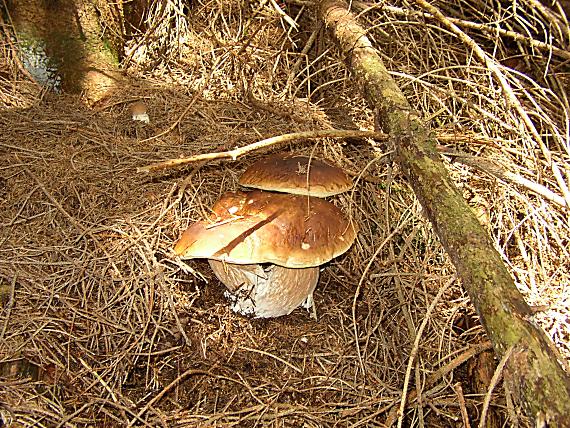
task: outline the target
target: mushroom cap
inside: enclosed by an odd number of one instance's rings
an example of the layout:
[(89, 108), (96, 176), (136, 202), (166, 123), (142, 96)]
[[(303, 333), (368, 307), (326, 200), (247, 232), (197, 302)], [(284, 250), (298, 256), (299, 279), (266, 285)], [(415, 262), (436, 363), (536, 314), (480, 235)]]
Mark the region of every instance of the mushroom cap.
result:
[(141, 101), (138, 101), (130, 105), (129, 110), (133, 121), (139, 121), (147, 123), (151, 122), (150, 121), (149, 116), (147, 111), (147, 107), (145, 103)]
[(232, 310), (245, 315), (254, 315), (259, 318), (279, 317), (290, 314), (293, 310), (302, 305), (313, 293), (318, 281), (319, 273), (319, 267), (299, 269), (293, 269), (275, 265), (270, 265), (264, 269), (261, 265), (239, 265), (212, 260), (208, 260), (214, 273), (231, 292)]
[(212, 206), (213, 213), (209, 221), (199, 221), (190, 226), (182, 235), (174, 247), (174, 253), (183, 258), (206, 258), (239, 264), (249, 264), (270, 263), (291, 268), (301, 268), (318, 266), (347, 251), (355, 239), (357, 228), (336, 206), (325, 200), (311, 197), (258, 191), (250, 192), (227, 192)]
[(336, 166), (332, 166), (319, 159), (300, 155), (284, 154), (275, 154), (259, 160), (248, 167), (239, 180), (240, 185), (252, 188), (319, 197), (325, 197), (348, 191), (352, 186), (352, 181), (342, 169)]

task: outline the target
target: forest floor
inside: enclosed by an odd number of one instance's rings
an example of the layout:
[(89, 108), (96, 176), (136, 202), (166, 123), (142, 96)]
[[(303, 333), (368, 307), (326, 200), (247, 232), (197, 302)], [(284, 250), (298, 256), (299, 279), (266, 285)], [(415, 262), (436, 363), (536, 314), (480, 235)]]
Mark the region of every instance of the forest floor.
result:
[[(220, 4), (196, 5), (187, 25), (167, 33), (149, 23), (159, 37), (151, 43), (134, 45), (124, 85), (93, 106), (79, 96), (56, 94), (40, 88), (21, 75), (4, 46), (4, 59), (13, 66), (13, 75), (3, 78), (0, 120), (0, 425), (12, 421), (24, 426), (383, 426), (395, 423), (403, 394), (407, 397), (402, 426), (449, 427), (479, 421), (486, 394), (491, 393), (487, 426), (527, 424), (501, 385), (489, 391), (496, 362), (477, 315), (411, 189), (391, 157), (390, 144), (363, 139), (303, 141), (248, 154), (235, 161), (218, 161), (148, 174), (136, 170), (154, 162), (243, 146), (274, 135), (319, 129), (373, 129), (373, 114), (362, 101), (334, 50), (325, 50), (326, 35), (320, 31), (311, 60), (322, 75), (306, 74), (310, 57), (296, 62), (312, 31), (292, 36), (288, 21), (276, 18), (269, 6), (257, 10)], [(488, 174), (488, 163), (552, 190), (557, 183), (539, 151), (517, 124), (518, 115), (500, 104), (482, 67), (465, 65), (464, 47), (435, 28), (405, 26), (397, 11), (384, 10), (366, 20), (400, 19), (376, 34), (389, 66), (413, 104), (423, 111), (448, 156), (450, 173), (492, 237), (525, 297), (536, 311), (536, 321), (554, 341), (566, 361), (570, 360), (569, 222), (567, 208), (529, 188)], [(333, 200), (359, 223), (360, 232), (352, 249), (323, 267), (315, 294), (317, 321), (302, 309), (274, 320), (253, 319), (231, 312), (222, 286), (204, 260), (177, 260), (171, 249), (186, 226), (205, 217), (222, 192), (240, 189), (237, 180), (244, 169), (269, 151), (285, 151), (315, 156), (344, 167), (354, 179), (354, 190)], [(547, 125), (564, 136), (564, 105), (552, 107), (561, 98), (539, 75), (540, 86), (523, 86), (536, 96), (527, 108), (551, 112)], [(145, 103), (151, 121), (147, 124), (133, 121), (128, 108), (137, 100)], [(316, 22), (306, 7), (292, 5), (289, 13), (309, 29)], [(509, 64), (528, 76), (540, 69), (542, 58)], [(569, 161), (555, 137), (549, 142), (556, 161)], [(449, 46), (442, 57), (432, 56), (434, 38)], [(182, 42), (167, 55), (159, 48), (173, 37)], [(502, 44), (496, 53), (497, 61), (517, 56)], [(566, 80), (568, 72), (552, 63), (552, 74)], [(391, 33), (392, 48), (381, 32)], [(422, 54), (426, 63), (411, 61)], [(418, 37), (427, 28), (431, 37)]]

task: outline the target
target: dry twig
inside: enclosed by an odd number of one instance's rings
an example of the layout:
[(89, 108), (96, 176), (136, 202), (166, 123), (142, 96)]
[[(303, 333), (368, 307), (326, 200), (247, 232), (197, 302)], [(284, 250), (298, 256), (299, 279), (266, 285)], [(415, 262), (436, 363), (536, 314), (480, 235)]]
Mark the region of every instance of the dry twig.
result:
[(173, 159), (144, 167), (137, 168), (137, 172), (150, 172), (167, 168), (180, 166), (195, 162), (218, 159), (228, 159), (235, 160), (246, 153), (303, 139), (330, 138), (371, 138), (382, 139), (386, 138), (386, 134), (370, 131), (332, 130), (320, 130), (316, 131), (309, 131), (286, 134), (265, 139), (252, 144), (231, 150), (222, 152), (216, 152), (197, 155), (185, 158)]

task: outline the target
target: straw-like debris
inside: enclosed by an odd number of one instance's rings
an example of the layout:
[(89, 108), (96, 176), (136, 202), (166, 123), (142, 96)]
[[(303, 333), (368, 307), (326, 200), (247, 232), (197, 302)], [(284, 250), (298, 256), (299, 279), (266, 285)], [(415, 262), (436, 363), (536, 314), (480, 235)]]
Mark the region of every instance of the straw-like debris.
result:
[[(94, 108), (85, 107), (77, 96), (50, 94), (31, 81), (16, 58), (17, 40), (4, 38), (0, 58), (7, 72), (0, 73), (0, 423), (27, 426), (379, 426), (400, 421), (401, 426), (450, 426), (463, 420), (475, 426), (485, 411), (488, 423), (526, 424), (501, 384), (491, 380), (496, 365), (486, 356), (490, 346), (472, 307), (412, 193), (392, 160), (386, 142), (363, 139), (295, 141), (266, 151), (287, 151), (320, 157), (343, 167), (355, 178), (354, 190), (333, 200), (361, 226), (357, 241), (350, 251), (323, 268), (315, 294), (318, 321), (301, 308), (283, 318), (256, 320), (233, 313), (206, 261), (179, 261), (172, 254), (173, 243), (190, 223), (205, 217), (215, 200), (226, 190), (237, 190), (240, 172), (265, 153), (251, 151), (235, 160), (219, 160), (143, 174), (136, 169), (169, 159), (230, 150), (281, 134), (332, 129), (373, 130), (372, 117), (326, 37), (309, 2), (172, 2), (162, 9), (150, 11), (143, 31), (127, 43), (128, 72), (131, 83)], [(570, 360), (568, 218), (566, 195), (552, 167), (554, 162), (567, 182), (570, 151), (564, 56), (540, 46), (542, 42), (564, 51), (570, 42), (564, 14), (524, 0), (514, 10), (476, 3), (434, 3), (470, 36), (501, 68), (552, 157), (549, 162), (534, 135), (522, 128), (519, 113), (508, 105), (485, 65), (471, 57), (471, 50), (425, 12), (404, 2), (385, 5), (354, 2), (360, 19), (410, 101), (438, 135), (457, 135), (456, 140), (440, 139), (452, 175), (487, 228), (528, 302), (536, 309), (535, 320), (553, 340), (565, 360)], [(133, 122), (129, 106), (143, 100), (150, 122)], [(488, 173), (488, 165), (526, 180), (520, 185)], [(529, 182), (556, 195), (555, 201), (532, 190)], [(397, 413), (405, 390), (404, 414)], [(509, 32), (524, 35), (525, 40), (512, 38)]]

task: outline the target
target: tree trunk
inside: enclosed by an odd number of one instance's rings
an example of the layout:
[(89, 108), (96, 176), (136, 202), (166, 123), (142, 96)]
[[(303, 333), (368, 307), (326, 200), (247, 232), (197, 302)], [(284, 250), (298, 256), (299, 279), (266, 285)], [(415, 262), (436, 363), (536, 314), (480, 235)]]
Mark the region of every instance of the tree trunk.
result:
[(561, 364), (562, 359), (545, 334), (532, 323), (532, 312), (514, 283), (491, 240), (451, 180), (435, 147), (435, 141), (421, 121), (419, 114), (412, 109), (402, 92), (391, 78), (363, 28), (359, 26), (343, 1), (323, 0), (320, 4), (320, 15), (347, 58), (348, 65), (363, 88), (367, 101), (376, 112), (378, 130), (390, 134), (395, 146), (397, 160), (407, 177), (436, 233), (450, 257), (477, 311), (498, 356), (502, 357), (509, 353), (504, 372), (504, 379), (529, 416), (537, 421), (546, 421), (551, 427), (570, 427), (570, 379)]
[[(118, 66), (120, 53), (122, 49), (122, 31), (119, 23), (119, 12), (114, 13), (108, 2), (92, 0), (27, 0), (8, 3), (9, 11), (13, 21), (18, 38), (32, 49), (22, 49), (20, 53), (24, 58), (24, 64), (44, 63), (43, 67), (36, 67), (31, 70), (33, 77), (42, 85), (52, 86), (57, 90), (72, 93), (81, 93), (89, 104), (93, 104), (108, 96), (123, 78)], [(105, 21), (106, 29), (102, 29), (101, 20)], [(105, 32), (112, 36), (104, 38)]]

